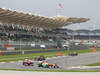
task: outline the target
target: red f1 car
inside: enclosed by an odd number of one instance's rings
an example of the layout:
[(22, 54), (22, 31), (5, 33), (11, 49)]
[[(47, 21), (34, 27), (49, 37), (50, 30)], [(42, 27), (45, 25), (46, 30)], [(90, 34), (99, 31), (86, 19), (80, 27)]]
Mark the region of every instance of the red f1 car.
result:
[(25, 59), (22, 64), (25, 66), (33, 66), (34, 64), (32, 60)]

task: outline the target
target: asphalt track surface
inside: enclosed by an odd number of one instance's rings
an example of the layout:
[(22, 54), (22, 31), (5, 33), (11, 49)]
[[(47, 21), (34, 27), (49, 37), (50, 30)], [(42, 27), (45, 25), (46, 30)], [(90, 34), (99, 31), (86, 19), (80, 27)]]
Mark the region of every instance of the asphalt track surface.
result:
[[(100, 70), (100, 66), (96, 67), (88, 68), (90, 67), (86, 68), (88, 67), (80, 67), (78, 66), (83, 66), (84, 65), (96, 63), (100, 62), (100, 52), (95, 52), (97, 53), (88, 53), (80, 54), (77, 56), (62, 56), (50, 58), (47, 58), (46, 62), (47, 60), (48, 62), (53, 64), (54, 63), (58, 64), (60, 67), (59, 69), (71, 70), (72, 68), (73, 70), (76, 69), (74, 70), (78, 69), (93, 70)], [(19, 62), (1, 62), (0, 64), (0, 68), (3, 69), (30, 69), (37, 70), (41, 70), (45, 69), (44, 70), (48, 68), (44, 68), (38, 67), (37, 63), (38, 65), (38, 61), (34, 61), (34, 66), (24, 66), (22, 65), (22, 61), (17, 61)], [(49, 69), (53, 69), (55, 68), (51, 68)]]

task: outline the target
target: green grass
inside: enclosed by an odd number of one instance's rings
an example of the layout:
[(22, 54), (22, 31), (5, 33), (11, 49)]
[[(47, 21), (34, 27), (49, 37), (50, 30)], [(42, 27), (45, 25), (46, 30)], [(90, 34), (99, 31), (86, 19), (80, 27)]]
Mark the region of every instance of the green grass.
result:
[(48, 70), (38, 70), (26, 69), (0, 69), (1, 70), (6, 70), (19, 71), (27, 71), (40, 72), (100, 72), (100, 70), (50, 70), (52, 69)]
[[(85, 49), (83, 50), (76, 50), (76, 52), (81, 53), (87, 53), (92, 52), (92, 49)], [(100, 48), (99, 48), (95, 50), (98, 52), (99, 50), (100, 52)]]
[(92, 64), (86, 65), (89, 66), (100, 66), (100, 61), (99, 63)]
[[(33, 59), (33, 58), (38, 56), (43, 55), (46, 57), (51, 57), (56, 56), (57, 52), (49, 52), (45, 52), (47, 53), (38, 53), (28, 54), (24, 54), (12, 55), (8, 55), (0, 56), (0, 62), (4, 62), (15, 61), (22, 60), (26, 58), (28, 58)], [(88, 53), (93, 51), (90, 49), (86, 49), (84, 50), (70, 50), (69, 52), (71, 52), (75, 51), (79, 53)], [(62, 51), (61, 50), (59, 51), (58, 52), (61, 52), (65, 55), (69, 54), (68, 53), (68, 51), (66, 50)], [(97, 51), (100, 51), (100, 49), (97, 49)], [(42, 48), (42, 50), (43, 50), (43, 49)]]
[[(58, 52), (48, 52), (46, 53), (37, 53), (29, 54), (25, 54), (13, 55), (8, 55), (0, 56), (0, 62), (5, 62), (3, 61), (7, 62), (9, 61), (13, 61), (24, 60), (22, 59), (28, 58), (33, 59), (33, 58), (38, 56), (43, 55), (46, 57), (51, 57), (56, 56), (56, 53)], [(59, 51), (65, 54), (63, 55), (66, 55), (67, 51), (66, 53), (66, 49), (65, 51)]]

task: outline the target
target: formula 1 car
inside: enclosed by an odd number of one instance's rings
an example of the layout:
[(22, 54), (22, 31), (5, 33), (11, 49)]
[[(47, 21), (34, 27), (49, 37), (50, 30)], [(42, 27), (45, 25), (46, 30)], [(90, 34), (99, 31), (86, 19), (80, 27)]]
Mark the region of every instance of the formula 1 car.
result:
[(33, 66), (34, 64), (32, 61), (32, 60), (25, 59), (22, 64), (25, 66)]
[(70, 56), (78, 56), (78, 53), (74, 52), (72, 53), (67, 54)]
[(45, 57), (44, 56), (40, 56), (33, 59), (36, 61), (41, 61), (45, 60)]
[(45, 62), (41, 62), (43, 63), (39, 63), (38, 66), (38, 67), (49, 68), (58, 68), (60, 67), (56, 64), (48, 64), (50, 63), (46, 64), (48, 63), (45, 64)]

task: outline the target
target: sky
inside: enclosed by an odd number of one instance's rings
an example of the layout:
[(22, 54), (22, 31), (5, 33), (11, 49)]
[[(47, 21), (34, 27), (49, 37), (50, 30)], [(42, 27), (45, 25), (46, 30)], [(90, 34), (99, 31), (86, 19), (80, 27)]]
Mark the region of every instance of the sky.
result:
[[(65, 27), (65, 28), (74, 29), (72, 30), (83, 29), (88, 29), (92, 30), (96, 29), (100, 29), (100, 14), (99, 16), (100, 12), (100, 0), (0, 0), (0, 8), (9, 8), (15, 10), (21, 11), (28, 12), (35, 14), (40, 14), (42, 16), (50, 16), (50, 17), (59, 15), (64, 16), (73, 17), (77, 17), (90, 18), (91, 20), (85, 23), (77, 24), (73, 24)], [(59, 2), (63, 7), (64, 8), (60, 8), (59, 6)]]

